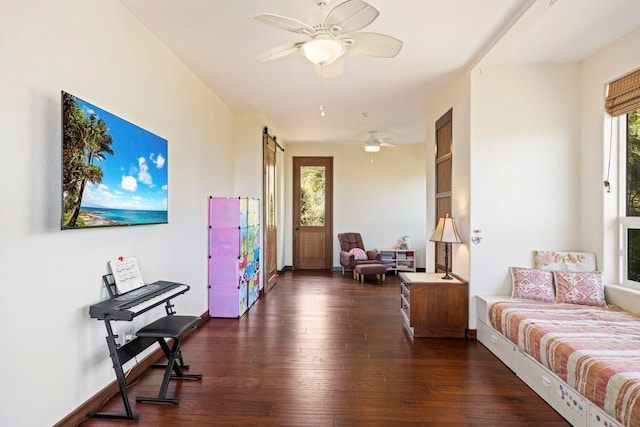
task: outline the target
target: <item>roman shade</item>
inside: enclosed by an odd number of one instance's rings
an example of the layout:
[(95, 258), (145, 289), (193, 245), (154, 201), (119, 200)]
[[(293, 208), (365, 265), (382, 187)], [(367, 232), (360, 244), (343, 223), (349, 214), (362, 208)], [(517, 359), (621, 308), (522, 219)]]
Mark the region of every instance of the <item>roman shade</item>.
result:
[(605, 106), (607, 113), (614, 117), (626, 114), (640, 108), (640, 70), (638, 70), (610, 83), (609, 82)]

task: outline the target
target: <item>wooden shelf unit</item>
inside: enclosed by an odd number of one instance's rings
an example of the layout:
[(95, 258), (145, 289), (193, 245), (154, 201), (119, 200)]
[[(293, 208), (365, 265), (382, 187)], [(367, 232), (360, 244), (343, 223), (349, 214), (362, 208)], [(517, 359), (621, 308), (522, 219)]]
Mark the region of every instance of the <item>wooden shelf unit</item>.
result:
[(415, 249), (402, 249), (384, 248), (380, 249), (376, 249), (381, 255), (382, 261), (387, 267), (387, 271), (393, 271), (396, 275), (399, 272), (416, 272), (415, 253)]

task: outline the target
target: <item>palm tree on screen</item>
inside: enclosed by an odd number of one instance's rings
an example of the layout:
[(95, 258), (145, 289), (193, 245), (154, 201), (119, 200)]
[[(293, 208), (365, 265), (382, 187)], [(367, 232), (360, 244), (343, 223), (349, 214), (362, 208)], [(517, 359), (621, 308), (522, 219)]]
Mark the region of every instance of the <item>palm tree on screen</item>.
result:
[(100, 184), (103, 176), (103, 170), (95, 163), (106, 160), (106, 153), (113, 156), (114, 152), (112, 148), (113, 140), (105, 121), (93, 113), (86, 115), (76, 102), (73, 96), (65, 93), (63, 100), (63, 193), (64, 227), (76, 227), (82, 201), (82, 196), (88, 182), (94, 184)]

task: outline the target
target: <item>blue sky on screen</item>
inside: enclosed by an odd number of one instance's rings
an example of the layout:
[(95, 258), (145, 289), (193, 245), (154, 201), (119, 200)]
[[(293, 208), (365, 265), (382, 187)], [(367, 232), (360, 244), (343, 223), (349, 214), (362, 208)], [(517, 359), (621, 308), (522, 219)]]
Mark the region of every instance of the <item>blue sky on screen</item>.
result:
[(167, 165), (167, 140), (160, 137), (76, 97), (76, 101), (87, 117), (93, 112), (100, 118), (104, 119), (113, 139), (112, 147), (114, 155), (105, 154), (106, 159), (95, 163), (104, 170), (103, 180), (99, 185), (89, 184), (84, 190), (81, 207), (98, 207), (135, 210), (157, 210), (166, 211), (168, 206), (167, 197), (168, 182)]

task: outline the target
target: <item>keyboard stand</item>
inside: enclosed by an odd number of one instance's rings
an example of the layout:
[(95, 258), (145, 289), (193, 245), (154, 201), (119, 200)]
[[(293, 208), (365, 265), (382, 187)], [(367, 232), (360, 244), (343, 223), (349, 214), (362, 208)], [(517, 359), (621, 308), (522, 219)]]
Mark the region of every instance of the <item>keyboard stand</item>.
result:
[(127, 395), (126, 386), (127, 388), (126, 378), (122, 366), (157, 341), (151, 338), (137, 338), (119, 347), (115, 339), (119, 336), (114, 334), (111, 325), (110, 320), (104, 319), (107, 332), (106, 340), (116, 377), (120, 393), (125, 409), (126, 413), (100, 412), (93, 412), (89, 414), (90, 417), (101, 418), (138, 420), (139, 416), (133, 413)]
[[(140, 329), (136, 334), (136, 338), (125, 344), (120, 346), (117, 342), (118, 335), (114, 334), (110, 318), (103, 318), (107, 332), (106, 340), (125, 410), (125, 413), (103, 412), (91, 412), (88, 417), (115, 419), (139, 420), (139, 416), (133, 413), (127, 395), (127, 385), (125, 373), (122, 366), (156, 342), (158, 342), (168, 360), (164, 377), (158, 398), (137, 397), (135, 401), (144, 402), (179, 403), (179, 399), (167, 399), (166, 394), (169, 380), (174, 378), (181, 379), (202, 379), (202, 374), (186, 375), (181, 370), (189, 368), (183, 362), (180, 350), (182, 336), (187, 330), (195, 328), (201, 318), (197, 316), (177, 316), (173, 310), (173, 305), (167, 300), (165, 308), (167, 315)], [(111, 298), (118, 296), (112, 274), (103, 275), (103, 280)], [(167, 343), (165, 338), (173, 339), (172, 348)], [(176, 375), (171, 375), (172, 370)]]

